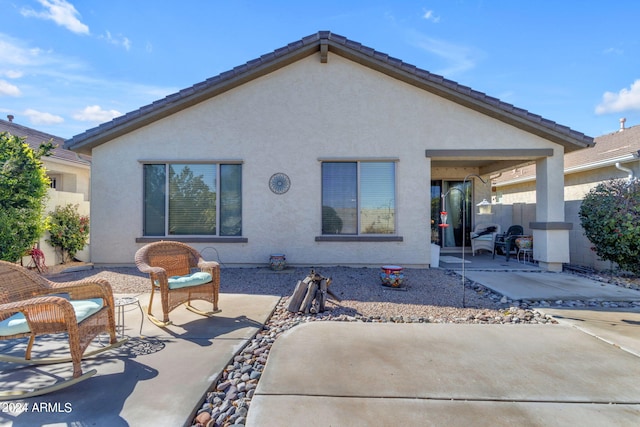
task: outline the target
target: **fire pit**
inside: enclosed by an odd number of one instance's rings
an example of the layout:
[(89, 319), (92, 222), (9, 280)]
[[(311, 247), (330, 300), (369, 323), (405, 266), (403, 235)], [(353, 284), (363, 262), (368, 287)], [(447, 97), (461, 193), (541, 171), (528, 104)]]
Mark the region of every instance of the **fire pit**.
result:
[(385, 265), (381, 267), (380, 277), (383, 285), (389, 287), (394, 288), (398, 288), (402, 287), (404, 279), (403, 267), (395, 265)]

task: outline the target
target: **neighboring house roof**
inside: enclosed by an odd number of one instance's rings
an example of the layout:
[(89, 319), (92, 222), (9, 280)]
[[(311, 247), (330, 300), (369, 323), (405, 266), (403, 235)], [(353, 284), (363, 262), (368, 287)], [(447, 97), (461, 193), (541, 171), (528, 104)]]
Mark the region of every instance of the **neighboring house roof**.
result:
[(91, 162), (91, 157), (86, 155), (76, 153), (67, 149), (63, 148), (64, 142), (63, 138), (45, 133), (28, 127), (17, 124), (13, 122), (0, 119), (0, 132), (7, 131), (13, 135), (26, 138), (26, 143), (36, 151), (43, 142), (47, 142), (51, 140), (56, 147), (51, 152), (49, 158), (83, 165), (90, 166)]
[(640, 149), (640, 126), (634, 126), (629, 128), (622, 128), (618, 131), (604, 135), (595, 138), (595, 146), (589, 149), (568, 153), (565, 157), (565, 169), (569, 170), (581, 167), (596, 165), (603, 162), (608, 162), (627, 161), (633, 159)]
[(299, 60), (319, 52), (321, 62), (327, 62), (328, 52), (339, 55), (365, 66), (514, 126), (521, 129), (564, 146), (566, 153), (593, 145), (593, 138), (490, 96), (414, 66), (338, 35), (324, 30), (313, 35), (309, 36), (183, 90), (89, 130), (66, 141), (65, 147), (81, 153), (90, 154), (94, 147), (156, 121), (295, 62)]
[[(617, 131), (594, 138), (595, 146), (590, 148), (567, 153), (564, 158), (564, 174), (575, 173), (610, 166), (614, 165), (619, 162), (628, 162), (640, 159), (640, 125), (627, 128), (622, 127)], [(510, 185), (520, 182), (535, 180), (536, 176), (535, 165), (528, 165), (509, 173), (505, 173), (493, 181), (498, 186)]]

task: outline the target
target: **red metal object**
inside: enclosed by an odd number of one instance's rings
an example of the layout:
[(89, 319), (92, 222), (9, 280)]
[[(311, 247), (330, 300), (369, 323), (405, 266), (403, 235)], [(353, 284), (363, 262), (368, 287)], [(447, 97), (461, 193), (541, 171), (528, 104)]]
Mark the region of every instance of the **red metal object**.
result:
[(440, 222), (439, 227), (445, 228), (449, 226), (450, 225), (446, 223), (448, 215), (446, 211), (442, 211), (440, 214), (441, 220), (441, 224)]

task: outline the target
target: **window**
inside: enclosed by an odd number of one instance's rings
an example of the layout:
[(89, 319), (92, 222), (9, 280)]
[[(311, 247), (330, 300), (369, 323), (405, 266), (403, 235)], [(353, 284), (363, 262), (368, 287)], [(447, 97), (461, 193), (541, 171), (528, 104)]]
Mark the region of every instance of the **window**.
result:
[(173, 163), (175, 164), (144, 164), (144, 205), (143, 232), (145, 236), (240, 236), (242, 231), (241, 168), (241, 164)]
[(375, 162), (322, 162), (322, 234), (327, 235), (392, 234), (396, 234), (395, 213), (395, 162)]

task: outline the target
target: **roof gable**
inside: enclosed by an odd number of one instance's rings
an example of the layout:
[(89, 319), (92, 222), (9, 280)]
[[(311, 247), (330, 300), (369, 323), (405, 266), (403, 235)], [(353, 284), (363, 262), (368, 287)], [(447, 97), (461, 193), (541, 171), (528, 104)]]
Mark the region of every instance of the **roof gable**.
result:
[(90, 155), (92, 148), (215, 96), (309, 56), (320, 52), (320, 62), (327, 62), (329, 53), (338, 55), (434, 94), (531, 133), (564, 146), (566, 153), (593, 145), (593, 138), (487, 95), (412, 65), (328, 31), (321, 31), (199, 83), (91, 129), (66, 141), (65, 148)]

